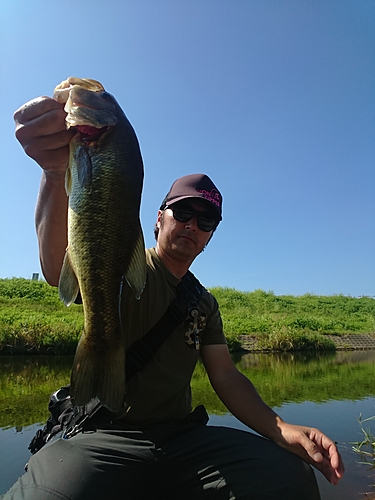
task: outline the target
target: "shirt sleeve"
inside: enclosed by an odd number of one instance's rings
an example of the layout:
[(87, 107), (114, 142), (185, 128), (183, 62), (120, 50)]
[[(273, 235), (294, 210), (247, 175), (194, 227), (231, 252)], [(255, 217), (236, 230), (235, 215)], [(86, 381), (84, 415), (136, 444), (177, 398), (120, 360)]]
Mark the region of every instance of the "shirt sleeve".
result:
[(203, 328), (201, 341), (202, 345), (227, 344), (227, 342), (223, 330), (222, 320), (218, 304), (216, 300), (211, 293), (204, 289), (200, 303), (202, 310), (202, 316), (205, 315), (205, 327)]

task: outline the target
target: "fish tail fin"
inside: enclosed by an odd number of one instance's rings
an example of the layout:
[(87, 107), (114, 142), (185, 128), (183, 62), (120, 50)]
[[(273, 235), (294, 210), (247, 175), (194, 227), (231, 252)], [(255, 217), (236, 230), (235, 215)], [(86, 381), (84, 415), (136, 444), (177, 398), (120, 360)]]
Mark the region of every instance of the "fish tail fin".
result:
[(78, 295), (79, 291), (79, 286), (77, 278), (71, 265), (69, 255), (69, 251), (67, 251), (65, 255), (60, 275), (59, 282), (58, 286), (60, 299), (64, 302), (66, 306), (71, 305), (76, 299)]
[(124, 405), (125, 387), (125, 350), (123, 342), (120, 340), (102, 351), (94, 348), (83, 337), (78, 345), (73, 364), (71, 379), (71, 389), (72, 399), (75, 405), (80, 406), (87, 404), (93, 398), (97, 397), (103, 405), (113, 412), (119, 412)]
[(137, 299), (139, 299), (144, 289), (146, 282), (146, 267), (145, 246), (142, 229), (139, 223), (139, 229), (137, 239), (131, 259), (130, 263), (125, 276), (128, 283), (133, 290)]

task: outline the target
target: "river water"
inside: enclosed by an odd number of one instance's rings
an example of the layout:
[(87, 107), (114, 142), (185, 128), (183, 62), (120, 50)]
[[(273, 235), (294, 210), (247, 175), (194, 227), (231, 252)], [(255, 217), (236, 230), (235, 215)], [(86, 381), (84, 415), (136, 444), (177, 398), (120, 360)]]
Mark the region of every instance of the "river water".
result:
[[(368, 466), (360, 463), (363, 459), (352, 450), (353, 443), (360, 442), (364, 435), (358, 420), (360, 416), (364, 419), (375, 415), (375, 351), (351, 351), (326, 354), (287, 353), (283, 354), (248, 354), (234, 357), (238, 369), (251, 379), (264, 399), (281, 417), (290, 422), (318, 427), (336, 441), (345, 462), (346, 472), (343, 480), (335, 487), (329, 484), (320, 473), (316, 473), (323, 500), (352, 500), (370, 497), (364, 494), (374, 493), (375, 471)], [(23, 468), (30, 456), (27, 446), (35, 433), (47, 416), (46, 407), (49, 395), (52, 391), (67, 383), (72, 359), (68, 357), (0, 357), (0, 494), (5, 492), (23, 472)], [(193, 398), (194, 405), (204, 403), (210, 415), (209, 425), (223, 425), (244, 429), (243, 425), (227, 412), (211, 389), (203, 367), (198, 365), (192, 380)], [(375, 420), (363, 425), (375, 435)]]

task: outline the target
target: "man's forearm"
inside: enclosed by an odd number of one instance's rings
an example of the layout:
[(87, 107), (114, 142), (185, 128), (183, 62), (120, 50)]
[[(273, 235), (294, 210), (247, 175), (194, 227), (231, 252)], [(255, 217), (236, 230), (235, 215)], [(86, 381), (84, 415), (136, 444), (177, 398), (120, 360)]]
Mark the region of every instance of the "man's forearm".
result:
[(239, 372), (234, 365), (226, 345), (206, 345), (202, 347), (201, 355), (212, 385), (215, 391), (228, 409), (234, 415), (246, 425), (261, 434), (273, 440), (277, 440), (279, 432), (280, 417), (267, 405), (264, 402), (249, 379)]
[(50, 285), (57, 286), (61, 268), (67, 245), (67, 222), (68, 200), (65, 190), (65, 181), (64, 174), (60, 172), (56, 173), (50, 173), (43, 171), (35, 215), (36, 228), (39, 246), (40, 261), (43, 273), (45, 278)]
[(219, 396), (230, 411), (235, 416), (246, 425), (261, 434), (277, 442), (279, 431), (278, 427), (281, 421), (280, 417), (262, 400), (252, 383), (243, 375), (239, 372), (233, 370), (232, 374), (220, 383), (216, 385), (215, 389)]

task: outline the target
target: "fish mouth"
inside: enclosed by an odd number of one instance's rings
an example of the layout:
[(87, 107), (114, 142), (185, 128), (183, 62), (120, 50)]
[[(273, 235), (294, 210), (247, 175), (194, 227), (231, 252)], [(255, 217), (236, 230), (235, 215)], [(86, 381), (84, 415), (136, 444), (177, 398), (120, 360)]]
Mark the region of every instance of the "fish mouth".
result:
[[(71, 89), (69, 97), (65, 105), (64, 109), (67, 113), (66, 120), (66, 124), (68, 128), (73, 127), (85, 126), (98, 129), (108, 129), (108, 127), (115, 126), (118, 120), (112, 101), (105, 99), (110, 94), (93, 92), (82, 88), (78, 86), (75, 86)], [(83, 129), (83, 133), (90, 133), (90, 128)]]
[(92, 92), (98, 92), (96, 93), (104, 92), (105, 90), (101, 83), (95, 80), (82, 78), (70, 77), (62, 82), (54, 88), (54, 94), (53, 96), (58, 102), (65, 103), (67, 102), (71, 94), (71, 90), (75, 87), (79, 87)]
[[(93, 80), (70, 77), (55, 88), (53, 97), (59, 102), (65, 104), (64, 110), (67, 112), (66, 123), (67, 128), (78, 128), (82, 139), (93, 141), (100, 137), (110, 126), (115, 126), (118, 121), (116, 110), (116, 102), (111, 95), (107, 93), (102, 85), (98, 82)], [(79, 130), (79, 126), (85, 126), (100, 130), (104, 129), (101, 133), (95, 132), (89, 128)]]
[(104, 133), (108, 131), (110, 127), (107, 126), (99, 128), (89, 125), (78, 125), (74, 127), (77, 131), (78, 137), (81, 142), (88, 143), (96, 142), (102, 137)]

